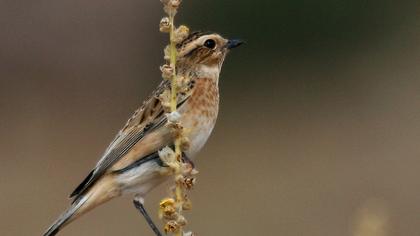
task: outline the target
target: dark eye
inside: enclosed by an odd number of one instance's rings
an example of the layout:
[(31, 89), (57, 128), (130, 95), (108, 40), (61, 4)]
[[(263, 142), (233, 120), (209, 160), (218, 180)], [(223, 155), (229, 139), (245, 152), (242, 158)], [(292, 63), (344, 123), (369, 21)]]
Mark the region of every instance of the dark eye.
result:
[(214, 49), (216, 45), (216, 43), (213, 39), (209, 39), (204, 42), (204, 46), (211, 49)]

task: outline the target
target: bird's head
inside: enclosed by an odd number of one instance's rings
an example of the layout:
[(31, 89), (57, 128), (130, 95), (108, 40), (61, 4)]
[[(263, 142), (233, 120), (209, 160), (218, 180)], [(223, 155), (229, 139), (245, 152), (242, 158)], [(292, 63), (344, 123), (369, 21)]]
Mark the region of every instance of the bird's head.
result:
[(243, 42), (239, 40), (232, 40), (226, 39), (219, 35), (220, 34), (212, 33), (195, 32), (190, 34), (187, 38), (177, 45), (178, 55), (178, 65), (180, 68), (184, 68), (188, 70), (188, 68), (206, 68), (212, 70), (217, 70), (219, 73), (225, 57), (228, 51), (241, 45)]

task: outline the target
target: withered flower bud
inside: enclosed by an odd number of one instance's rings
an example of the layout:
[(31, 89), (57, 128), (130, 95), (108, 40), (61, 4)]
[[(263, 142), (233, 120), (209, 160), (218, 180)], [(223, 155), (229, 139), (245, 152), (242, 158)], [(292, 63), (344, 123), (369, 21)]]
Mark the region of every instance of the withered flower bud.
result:
[(171, 7), (176, 8), (178, 8), (182, 1), (183, 0), (170, 0), (170, 3)]
[(190, 147), (190, 141), (188, 137), (184, 136), (181, 137), (180, 147), (182, 151), (185, 151), (189, 149)]
[(163, 17), (160, 22), (159, 27), (160, 31), (165, 33), (169, 33), (170, 31), (170, 21), (168, 17)]
[(187, 223), (187, 221), (184, 216), (181, 215), (180, 214), (176, 220), (177, 222), (180, 226), (185, 226)]
[(190, 199), (185, 196), (184, 199), (184, 201), (182, 207), (183, 210), (191, 210), (192, 208), (192, 203)]
[(165, 233), (172, 232), (170, 233), (175, 233), (179, 231), (180, 230), (180, 226), (175, 220), (171, 220), (169, 221), (165, 224), (164, 229)]
[(184, 177), (183, 181), (182, 183), (184, 187), (188, 190), (193, 189), (191, 188), (195, 185), (196, 179), (193, 177)]
[(172, 198), (166, 198), (162, 200), (159, 205), (160, 209), (159, 210), (159, 216), (160, 218), (171, 219), (175, 219), (176, 217), (175, 200)]
[(172, 77), (174, 73), (174, 68), (171, 66), (166, 64), (162, 66), (161, 65), (160, 69), (162, 73), (162, 77), (167, 80), (170, 80)]
[(185, 39), (188, 37), (189, 33), (189, 28), (184, 25), (181, 25), (176, 29), (174, 33), (174, 37), (173, 39), (175, 43), (180, 43)]
[(170, 90), (166, 89), (159, 95), (158, 99), (160, 100), (160, 101), (162, 105), (165, 112), (170, 112), (171, 107), (170, 102), (170, 98), (171, 94)]
[(181, 116), (181, 115), (178, 111), (174, 111), (174, 112), (167, 113), (166, 115), (169, 122), (174, 123), (179, 123)]

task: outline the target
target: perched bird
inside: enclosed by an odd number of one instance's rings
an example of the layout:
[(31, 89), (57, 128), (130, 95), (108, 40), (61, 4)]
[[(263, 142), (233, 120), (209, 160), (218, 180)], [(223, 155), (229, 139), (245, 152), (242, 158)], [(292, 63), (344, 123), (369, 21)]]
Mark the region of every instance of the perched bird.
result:
[[(140, 210), (156, 234), (161, 235), (151, 220), (143, 206), (143, 197), (153, 188), (168, 178), (160, 173), (161, 168), (165, 168), (157, 152), (166, 146), (173, 146), (174, 138), (173, 132), (166, 126), (167, 120), (160, 97), (164, 90), (170, 87), (170, 81), (164, 80), (152, 94), (134, 113), (124, 126), (118, 133), (94, 168), (82, 182), (71, 194), (72, 204), (45, 232), (44, 236), (54, 235), (63, 227), (95, 207), (116, 197), (128, 194), (134, 195), (135, 206)], [(189, 148), (184, 152), (186, 159), (191, 160), (205, 144), (213, 129), (218, 115), (219, 95), (218, 85), (219, 75), (223, 62), (228, 51), (242, 44), (241, 40), (228, 40), (215, 33), (194, 32), (176, 46), (177, 50), (177, 75), (190, 78), (186, 91), (178, 92), (178, 111), (181, 116), (180, 123), (188, 131), (186, 135), (190, 142)]]

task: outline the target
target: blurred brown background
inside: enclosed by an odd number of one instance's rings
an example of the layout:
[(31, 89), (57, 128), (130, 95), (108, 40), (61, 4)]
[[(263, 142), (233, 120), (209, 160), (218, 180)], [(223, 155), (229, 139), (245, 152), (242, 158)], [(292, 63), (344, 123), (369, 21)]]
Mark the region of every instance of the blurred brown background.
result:
[[(278, 1), (185, 1), (177, 21), (188, 24), (191, 28), (217, 31), (228, 37), (239, 37), (247, 41), (246, 45), (231, 53), (225, 63), (221, 78), (221, 112), (214, 134), (196, 162), (200, 172), (198, 185), (191, 194), (194, 205), (193, 214), (188, 215), (193, 230), (204, 236), (223, 235), (351, 236), (420, 235), (420, 151), (419, 147), (420, 133), (420, 5), (418, 1), (323, 0), (319, 1), (292, 0)], [(94, 165), (119, 128), (160, 80), (159, 66), (162, 62), (162, 49), (166, 42), (166, 35), (160, 34), (157, 26), (162, 14), (160, 1), (115, 1), (47, 0), (33, 1), (1, 0), (0, 5), (0, 161), (0, 235), (40, 235), (68, 204), (67, 196)], [(152, 235), (145, 222), (132, 206), (129, 197), (113, 201), (97, 209), (64, 229), (60, 235)], [(155, 219), (158, 200), (166, 194), (164, 185), (152, 193), (147, 200), (147, 206)]]

